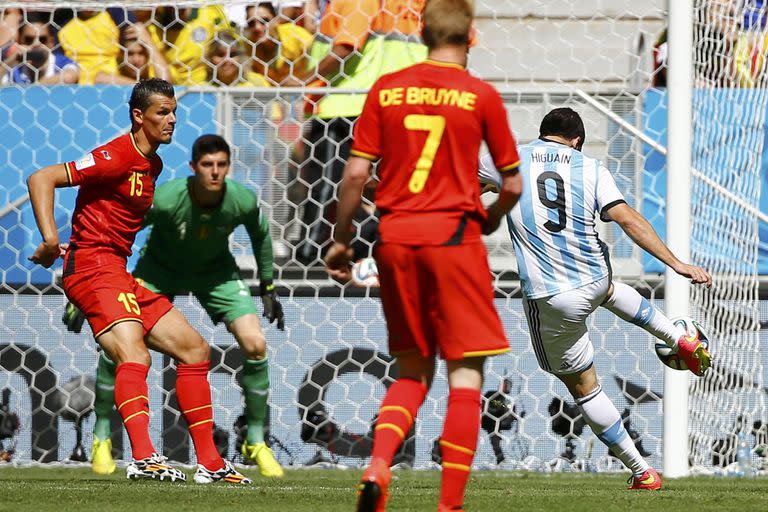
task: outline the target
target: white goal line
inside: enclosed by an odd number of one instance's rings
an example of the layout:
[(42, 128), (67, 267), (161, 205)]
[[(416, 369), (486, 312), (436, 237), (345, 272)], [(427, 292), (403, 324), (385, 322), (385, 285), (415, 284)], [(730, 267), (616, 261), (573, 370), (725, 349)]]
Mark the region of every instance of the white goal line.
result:
[[(656, 151), (665, 156), (667, 155), (667, 148), (651, 138), (640, 130), (603, 105), (587, 93), (579, 89), (574, 89), (574, 93), (584, 100), (591, 106), (651, 147)], [(755, 216), (764, 223), (768, 224), (768, 216), (716, 182), (693, 167), (691, 169), (691, 175), (702, 181), (724, 197), (730, 200), (742, 209)]]

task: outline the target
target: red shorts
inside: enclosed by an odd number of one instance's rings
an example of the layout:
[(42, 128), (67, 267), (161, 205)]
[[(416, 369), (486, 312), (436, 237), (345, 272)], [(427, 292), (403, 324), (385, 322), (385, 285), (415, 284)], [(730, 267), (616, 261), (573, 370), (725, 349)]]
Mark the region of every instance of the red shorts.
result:
[(469, 357), (491, 355), (507, 352), (509, 347), (500, 319), (493, 303), (493, 286), (485, 248), (482, 242), (453, 246), (411, 246), (381, 243), (376, 248), (376, 258), (379, 274), (381, 297), (389, 335), (389, 348), (392, 355), (418, 349), (425, 358), (437, 353), (445, 360), (457, 360)]
[[(142, 286), (126, 271), (124, 260), (120, 265), (119, 260), (96, 267), (92, 267), (76, 271), (63, 277), (62, 284), (66, 295), (70, 301), (84, 313), (96, 338), (119, 322), (136, 320), (142, 323), (145, 336), (154, 326), (160, 318), (173, 308), (172, 303), (164, 296), (151, 291)], [(66, 256), (71, 257), (71, 251)], [(65, 270), (68, 265), (65, 260)]]

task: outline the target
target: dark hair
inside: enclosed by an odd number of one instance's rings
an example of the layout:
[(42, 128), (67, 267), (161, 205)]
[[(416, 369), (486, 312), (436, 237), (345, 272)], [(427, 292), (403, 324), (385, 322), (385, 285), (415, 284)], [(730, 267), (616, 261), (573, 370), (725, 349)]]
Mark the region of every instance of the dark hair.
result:
[(49, 25), (49, 30), (50, 28), (52, 33), (53, 31), (52, 27), (50, 27), (51, 19), (51, 13), (36, 11), (27, 11), (26, 13), (25, 20), (20, 24), (20, 28), (27, 24), (38, 23), (46, 25)]
[(230, 158), (231, 154), (229, 145), (223, 137), (213, 134), (206, 134), (197, 138), (194, 142), (192, 148), (192, 162), (198, 162), (203, 156), (214, 153), (223, 152), (227, 154), (228, 159)]
[(585, 130), (583, 122), (578, 113), (569, 107), (557, 108), (549, 112), (543, 119), (540, 126), (539, 138), (547, 136), (560, 136), (568, 139), (581, 138), (580, 144), (583, 144), (585, 139)]
[(133, 88), (129, 102), (129, 115), (132, 123), (133, 121), (132, 113), (135, 108), (144, 113), (151, 104), (151, 96), (156, 95), (161, 95), (168, 98), (174, 98), (175, 94), (171, 83), (159, 78), (141, 79)]
[(275, 8), (274, 3), (271, 1), (260, 1), (256, 6), (257, 10), (260, 7), (266, 8), (270, 13), (273, 17), (277, 16), (277, 12)]

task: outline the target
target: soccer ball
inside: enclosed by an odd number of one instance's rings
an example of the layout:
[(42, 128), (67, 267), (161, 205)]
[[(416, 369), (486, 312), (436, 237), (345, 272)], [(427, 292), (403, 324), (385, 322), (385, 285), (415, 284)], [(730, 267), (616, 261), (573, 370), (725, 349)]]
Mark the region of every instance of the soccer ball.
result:
[(374, 259), (369, 257), (370, 258), (364, 258), (354, 263), (351, 270), (352, 283), (357, 286), (368, 287), (379, 287), (379, 277), (378, 268)]
[[(687, 364), (665, 343), (660, 341), (655, 344), (655, 352), (660, 361), (665, 365), (676, 370), (688, 370)], [(683, 328), (687, 337), (691, 337), (698, 338), (702, 343), (705, 349), (708, 349), (709, 343), (708, 337), (700, 325), (690, 317), (681, 317), (673, 320), (674, 324)]]

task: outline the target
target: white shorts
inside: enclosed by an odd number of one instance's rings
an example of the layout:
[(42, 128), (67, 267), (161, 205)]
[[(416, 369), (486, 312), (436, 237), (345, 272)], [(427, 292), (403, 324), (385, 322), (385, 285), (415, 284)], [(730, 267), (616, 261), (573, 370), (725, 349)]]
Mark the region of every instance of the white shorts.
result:
[(592, 365), (594, 350), (587, 330), (586, 318), (605, 301), (611, 279), (607, 277), (583, 287), (540, 299), (523, 299), (524, 308), (530, 331), (533, 348), (541, 369), (553, 374), (567, 374), (578, 373), (585, 370)]

